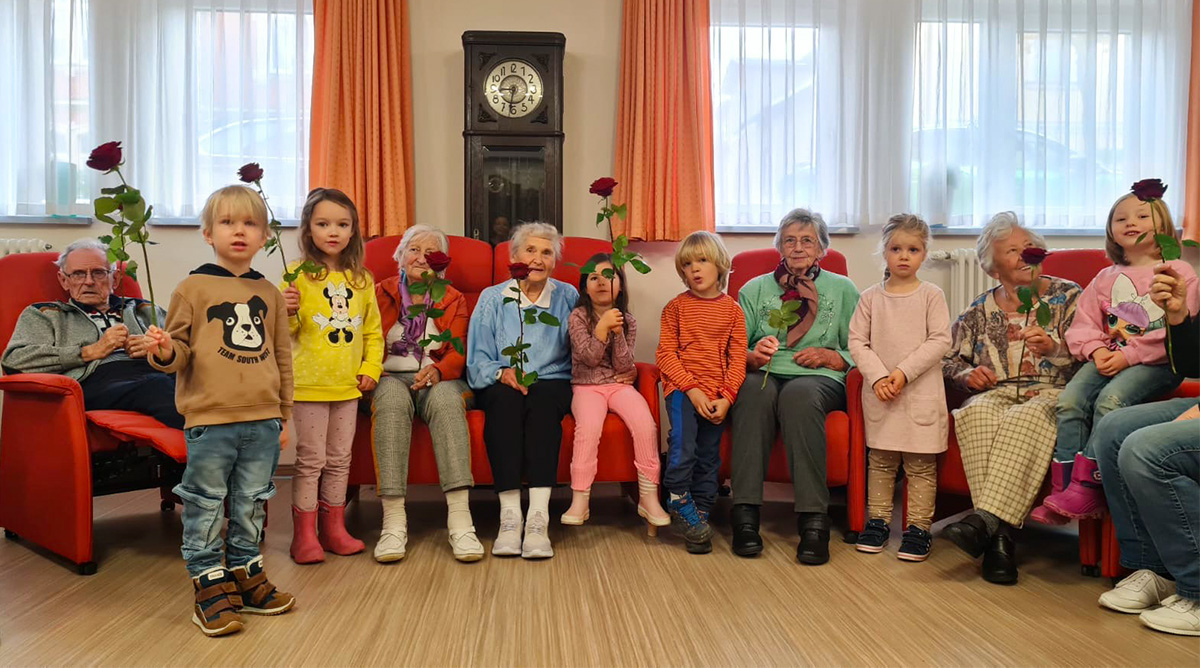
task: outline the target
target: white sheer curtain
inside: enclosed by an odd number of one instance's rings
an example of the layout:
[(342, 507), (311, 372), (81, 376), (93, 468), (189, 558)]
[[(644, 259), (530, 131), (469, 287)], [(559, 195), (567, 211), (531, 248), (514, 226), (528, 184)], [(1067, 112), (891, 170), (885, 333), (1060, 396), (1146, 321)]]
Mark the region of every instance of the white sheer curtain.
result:
[(156, 220), (194, 221), (209, 192), (236, 181), (236, 169), (247, 161), (261, 162), (266, 174), (264, 183), (278, 218), (295, 217), (307, 189), (307, 156), (313, 41), (312, 0), (0, 0), (0, 55), (17, 66), (0, 69), (0, 90), (17, 90), (20, 103), (0, 107), (0, 136), (6, 149), (0, 156), (0, 216), (89, 215), (99, 176), (83, 165), (92, 147), (107, 140), (123, 141), (127, 164), (122, 173), (155, 205)]
[(832, 225), (879, 225), (891, 212), (915, 211), (937, 226), (979, 226), (998, 210), (1014, 209), (1030, 224), (1046, 228), (1093, 228), (1102, 226), (1111, 202), (1137, 178), (1158, 177), (1173, 185), (1166, 199), (1173, 205), (1182, 198), (1191, 2), (1176, 0), (852, 0), (833, 4), (806, 0), (711, 0), (717, 226), (728, 230), (772, 226), (793, 206), (808, 206), (822, 212)]

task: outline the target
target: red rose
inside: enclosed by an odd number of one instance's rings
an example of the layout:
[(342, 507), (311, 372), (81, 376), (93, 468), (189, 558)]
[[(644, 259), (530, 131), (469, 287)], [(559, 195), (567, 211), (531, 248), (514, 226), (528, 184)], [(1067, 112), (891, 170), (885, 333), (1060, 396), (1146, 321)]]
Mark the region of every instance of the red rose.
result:
[(433, 272), (442, 272), (448, 267), (451, 262), (451, 257), (440, 251), (436, 251), (425, 255), (425, 261)]
[(262, 179), (264, 172), (259, 163), (253, 162), (242, 166), (238, 171), (239, 179), (248, 184), (256, 183)]
[(1144, 179), (1133, 184), (1131, 188), (1133, 194), (1143, 201), (1149, 201), (1153, 199), (1161, 199), (1166, 191), (1167, 187), (1160, 179)]
[(102, 144), (94, 149), (90, 154), (86, 164), (89, 168), (104, 172), (108, 172), (122, 164), (122, 151), (120, 142), (113, 141)]
[(1028, 265), (1040, 265), (1050, 253), (1045, 249), (1034, 247), (1027, 247), (1021, 253), (1021, 259)]
[(526, 263), (510, 263), (508, 267), (511, 277), (516, 280), (523, 280), (529, 277), (530, 269)]
[(617, 183), (612, 177), (604, 177), (594, 181), (591, 185), (589, 192), (602, 197), (610, 197)]
[(795, 301), (801, 301), (801, 296), (797, 291), (793, 289), (789, 289), (782, 294), (781, 299), (782, 302)]

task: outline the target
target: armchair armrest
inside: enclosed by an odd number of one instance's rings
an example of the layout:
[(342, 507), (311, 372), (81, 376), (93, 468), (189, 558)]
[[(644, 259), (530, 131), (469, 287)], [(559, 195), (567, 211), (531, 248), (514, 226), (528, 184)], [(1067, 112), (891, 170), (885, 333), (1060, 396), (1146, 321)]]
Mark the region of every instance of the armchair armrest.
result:
[(645, 398), (656, 426), (661, 424), (660, 415), (659, 387), (661, 374), (657, 366), (652, 364), (636, 362), (637, 375), (635, 386), (639, 393)]
[(17, 393), (40, 394), (54, 394), (64, 396), (77, 395), (82, 406), (82, 389), (78, 381), (65, 375), (41, 373), (22, 373), (18, 374), (0, 376), (0, 391)]

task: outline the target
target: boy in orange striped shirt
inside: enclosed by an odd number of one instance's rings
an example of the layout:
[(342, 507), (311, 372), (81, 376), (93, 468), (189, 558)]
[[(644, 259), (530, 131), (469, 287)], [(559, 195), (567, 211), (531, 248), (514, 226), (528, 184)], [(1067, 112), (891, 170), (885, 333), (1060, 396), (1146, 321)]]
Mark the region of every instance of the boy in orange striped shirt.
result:
[(663, 310), (656, 360), (662, 374), (670, 423), (668, 461), (662, 483), (669, 493), (669, 508), (674, 528), (684, 536), (689, 553), (710, 553), (712, 530), (707, 520), (718, 490), (719, 446), (725, 419), (746, 376), (747, 337), (743, 312), (735, 299), (724, 293), (732, 262), (719, 236), (702, 230), (685, 237), (675, 256), (676, 270), (688, 289), (669, 302)]

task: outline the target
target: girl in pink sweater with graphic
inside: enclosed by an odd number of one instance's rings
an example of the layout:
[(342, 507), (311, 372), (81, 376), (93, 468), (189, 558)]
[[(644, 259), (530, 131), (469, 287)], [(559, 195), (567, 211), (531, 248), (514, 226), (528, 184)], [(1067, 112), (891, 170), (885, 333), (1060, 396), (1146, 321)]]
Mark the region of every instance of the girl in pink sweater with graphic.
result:
[[(1163, 310), (1150, 299), (1155, 266), (1163, 261), (1154, 239), (1155, 227), (1175, 236), (1175, 228), (1165, 202), (1155, 201), (1152, 221), (1151, 205), (1130, 193), (1119, 198), (1109, 212), (1106, 233), (1106, 252), (1115, 265), (1100, 271), (1079, 297), (1076, 316), (1064, 339), (1072, 355), (1086, 362), (1062, 391), (1057, 404), (1057, 441), (1051, 466), (1053, 492), (1030, 516), (1037, 522), (1060, 525), (1071, 519), (1097, 518), (1107, 510), (1094, 451), (1093, 429), (1104, 415), (1116, 409), (1154, 400), (1178, 386), (1182, 379), (1169, 365), (1165, 344), (1166, 332)], [(1188, 263), (1178, 260), (1167, 263), (1185, 279), (1189, 313), (1196, 314), (1200, 308), (1196, 273)]]
[(565, 525), (582, 525), (589, 517), (590, 489), (597, 472), (597, 454), (604, 421), (610, 410), (621, 418), (632, 434), (639, 489), (638, 514), (647, 520), (653, 534), (656, 527), (669, 525), (670, 519), (659, 503), (658, 488), (660, 471), (658, 430), (645, 399), (633, 386), (636, 375), (634, 353), (637, 325), (633, 315), (628, 312), (628, 296), (624, 289), (625, 277), (623, 270), (614, 268), (610, 255), (601, 253), (588, 260), (595, 267), (591, 273), (580, 275), (578, 304), (568, 317), (568, 328), (572, 350), (572, 413), (575, 425), (571, 470), (572, 504), (560, 521)]

